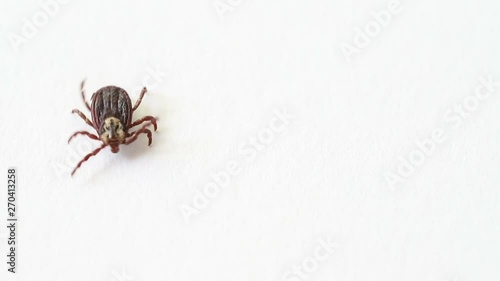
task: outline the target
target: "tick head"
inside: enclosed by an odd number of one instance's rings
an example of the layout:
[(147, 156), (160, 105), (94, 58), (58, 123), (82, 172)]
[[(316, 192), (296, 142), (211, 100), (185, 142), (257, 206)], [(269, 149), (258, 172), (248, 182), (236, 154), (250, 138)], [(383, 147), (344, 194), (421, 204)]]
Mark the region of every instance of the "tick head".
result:
[(101, 138), (104, 143), (110, 145), (114, 153), (118, 152), (118, 145), (125, 142), (125, 133), (123, 129), (123, 126), (118, 118), (114, 117), (108, 117), (104, 122), (102, 126), (101, 133)]

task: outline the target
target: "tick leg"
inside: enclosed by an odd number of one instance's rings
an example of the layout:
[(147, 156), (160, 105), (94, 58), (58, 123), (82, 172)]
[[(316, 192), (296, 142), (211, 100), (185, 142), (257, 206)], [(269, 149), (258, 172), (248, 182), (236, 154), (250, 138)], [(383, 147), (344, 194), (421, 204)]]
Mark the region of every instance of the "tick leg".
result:
[(85, 88), (84, 90), (85, 82), (86, 80), (84, 79), (81, 83), (81, 92), (82, 98), (84, 102), (84, 103), (89, 110), (91, 110), (89, 103), (86, 101), (85, 94)]
[(143, 88), (137, 101), (136, 102), (136, 103), (133, 108), (132, 111), (135, 111), (139, 106), (141, 102), (143, 97), (146, 93), (147, 91), (146, 87), (143, 87)]
[(142, 122), (149, 121), (154, 127), (154, 131), (158, 130), (157, 129), (157, 119), (155, 117), (151, 116), (146, 116), (142, 118), (138, 120), (137, 120), (131, 124), (130, 128), (131, 128), (138, 125), (144, 123)]
[(76, 113), (77, 114), (89, 125), (93, 127), (94, 127), (93, 123), (80, 111), (78, 109), (74, 109), (73, 108), (72, 113)]
[(80, 135), (85, 135), (92, 139), (97, 140), (99, 140), (99, 137), (95, 135), (85, 131), (77, 131), (79, 132), (75, 132), (68, 140), (68, 143), (70, 143), (70, 142), (75, 136)]
[(74, 169), (71, 174), (71, 176), (73, 176), (77, 169), (81, 166), (83, 162), (85, 162), (91, 157), (96, 155), (100, 151), (107, 146), (106, 144), (102, 144), (99, 148), (95, 149), (95, 150), (84, 157), (77, 165)]
[(145, 124), (137, 131), (133, 133), (132, 133), (128, 135), (132, 137), (123, 144), (127, 144), (127, 145), (133, 142), (137, 139), (139, 135), (143, 133), (147, 134), (148, 140), (148, 145), (149, 147), (152, 143), (152, 134), (150, 130), (146, 128), (146, 127), (151, 124)]

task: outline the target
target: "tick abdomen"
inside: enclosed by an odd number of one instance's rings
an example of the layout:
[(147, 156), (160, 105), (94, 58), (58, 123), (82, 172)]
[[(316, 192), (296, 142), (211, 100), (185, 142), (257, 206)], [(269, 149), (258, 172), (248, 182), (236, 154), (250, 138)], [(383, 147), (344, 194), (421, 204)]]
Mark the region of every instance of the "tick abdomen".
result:
[(130, 126), (132, 115), (132, 106), (131, 101), (127, 93), (124, 89), (114, 86), (108, 86), (100, 89), (94, 93), (91, 99), (92, 105), (92, 122), (99, 128), (96, 128), (99, 134), (103, 132), (102, 127), (106, 119), (110, 117), (118, 118), (126, 130)]

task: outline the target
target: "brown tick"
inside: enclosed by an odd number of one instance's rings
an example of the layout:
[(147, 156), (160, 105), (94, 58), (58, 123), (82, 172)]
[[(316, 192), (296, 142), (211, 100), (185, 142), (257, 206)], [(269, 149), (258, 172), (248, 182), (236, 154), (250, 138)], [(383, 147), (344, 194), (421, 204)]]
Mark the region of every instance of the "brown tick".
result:
[[(141, 102), (143, 97), (148, 90), (144, 87), (142, 90), (138, 99), (133, 107), (129, 96), (126, 91), (121, 88), (114, 86), (107, 86), (100, 89), (92, 95), (90, 106), (85, 97), (85, 79), (81, 84), (81, 94), (86, 107), (90, 110), (92, 121), (90, 121), (79, 109), (75, 109), (71, 112), (78, 114), (85, 122), (96, 130), (97, 135), (84, 131), (80, 131), (76, 132), (69, 138), (68, 143), (77, 135), (84, 135), (94, 140), (98, 140), (102, 141), (102, 145), (84, 157), (77, 165), (71, 173), (72, 176), (80, 166), (91, 157), (94, 156), (107, 146), (110, 146), (112, 152), (116, 154), (119, 150), (119, 145), (123, 144), (127, 145), (135, 141), (141, 133), (147, 134), (149, 147), (152, 142), (152, 132), (146, 127), (153, 125), (155, 132), (157, 129), (157, 121), (155, 117), (151, 116), (146, 116), (137, 120), (132, 123), (132, 118), (133, 112), (137, 109)], [(130, 129), (145, 122), (141, 128), (133, 132), (129, 132)]]

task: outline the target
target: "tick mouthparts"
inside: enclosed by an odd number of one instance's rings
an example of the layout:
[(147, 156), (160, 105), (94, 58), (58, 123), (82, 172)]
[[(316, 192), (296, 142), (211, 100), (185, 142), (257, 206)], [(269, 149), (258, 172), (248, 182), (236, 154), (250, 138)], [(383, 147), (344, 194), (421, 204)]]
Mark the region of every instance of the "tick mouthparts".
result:
[(115, 153), (119, 152), (119, 146), (117, 145), (115, 146), (114, 144), (112, 147), (111, 145), (111, 150), (114, 154)]

